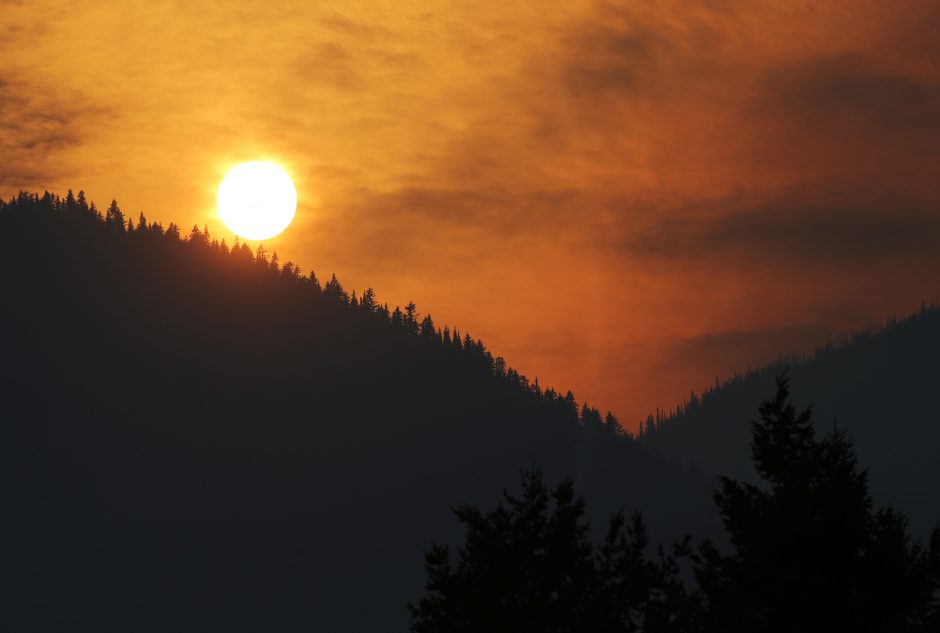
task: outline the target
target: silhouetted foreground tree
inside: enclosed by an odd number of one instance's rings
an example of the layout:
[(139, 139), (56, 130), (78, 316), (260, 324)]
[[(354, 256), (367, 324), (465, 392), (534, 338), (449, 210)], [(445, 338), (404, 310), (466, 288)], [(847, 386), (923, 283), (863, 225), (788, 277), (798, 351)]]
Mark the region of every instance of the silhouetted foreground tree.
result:
[(647, 528), (638, 512), (627, 521), (623, 513), (612, 515), (604, 544), (595, 549), (590, 540), (584, 499), (575, 495), (573, 482), (569, 478), (550, 491), (545, 484), (538, 468), (522, 473), (522, 496), (517, 498), (504, 491), (504, 502), (488, 513), (466, 505), (454, 511), (466, 530), (466, 542), (452, 562), (449, 547), (436, 545), (426, 554), (428, 596), (410, 607), (414, 633), (490, 631), (563, 631), (686, 631), (694, 603), (681, 582), (676, 556), (686, 553), (687, 543), (677, 544), (675, 555), (667, 555), (660, 549), (656, 560), (647, 558)]
[(936, 631), (940, 574), (940, 529), (935, 529), (927, 547), (910, 543), (905, 517), (892, 508), (874, 510), (865, 470), (860, 470), (846, 433), (837, 430), (817, 441), (809, 409), (798, 414), (789, 397), (788, 379), (778, 378), (776, 397), (760, 405), (760, 421), (753, 423), (753, 458), (765, 487), (723, 478), (715, 497), (730, 538), (730, 552), (723, 553), (707, 539), (693, 556), (697, 589), (687, 590), (681, 579), (680, 562), (690, 554), (687, 540), (674, 546), (672, 553), (648, 560), (646, 531), (639, 513), (626, 525), (622, 514), (612, 517), (606, 543), (595, 552), (587, 536), (588, 526), (581, 520), (586, 502), (575, 497), (570, 479), (549, 493), (538, 471), (524, 473), (521, 500), (504, 493), (506, 504), (487, 514), (466, 506), (455, 510), (468, 535), (453, 564), (447, 547), (435, 546), (426, 555), (428, 596), (411, 608), (414, 633), (445, 633), (479, 631), (618, 631), (782, 632), (855, 632)]
[(705, 598), (705, 629), (729, 632), (927, 631), (926, 622), (936, 610), (936, 592), (940, 575), (940, 530), (934, 529), (928, 547), (910, 543), (905, 516), (891, 507), (874, 510), (866, 470), (859, 470), (852, 446), (844, 431), (836, 429), (820, 441), (816, 438), (810, 409), (798, 413), (789, 397), (788, 379), (778, 378), (776, 396), (760, 406), (760, 421), (753, 422), (752, 457), (765, 486), (760, 487), (724, 477), (715, 498), (731, 541), (731, 553), (723, 554), (707, 541), (701, 548), (696, 576)]

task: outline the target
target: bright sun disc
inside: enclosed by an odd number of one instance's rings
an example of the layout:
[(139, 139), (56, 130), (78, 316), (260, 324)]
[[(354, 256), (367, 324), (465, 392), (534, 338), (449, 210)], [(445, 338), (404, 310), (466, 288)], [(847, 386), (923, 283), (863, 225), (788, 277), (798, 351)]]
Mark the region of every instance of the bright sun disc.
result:
[(297, 194), (289, 175), (279, 166), (264, 161), (253, 161), (237, 165), (226, 174), (219, 186), (217, 197), (218, 212), (222, 222), (235, 234), (248, 240), (263, 240), (276, 236), (286, 229), (294, 218), (297, 202)]

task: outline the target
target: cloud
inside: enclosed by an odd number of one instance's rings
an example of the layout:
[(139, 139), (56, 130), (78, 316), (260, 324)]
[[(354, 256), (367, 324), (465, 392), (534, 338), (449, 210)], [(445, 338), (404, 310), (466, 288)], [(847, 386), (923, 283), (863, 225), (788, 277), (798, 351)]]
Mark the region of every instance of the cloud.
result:
[(673, 48), (670, 41), (654, 29), (636, 25), (613, 26), (609, 24), (591, 23), (563, 39), (567, 59), (562, 67), (561, 76), (563, 84), (573, 96), (594, 99), (605, 96), (615, 96), (631, 98), (648, 95), (657, 77), (659, 68)]
[(877, 68), (874, 63), (858, 55), (844, 55), (835, 57), (813, 58), (769, 70), (764, 75), (764, 86), (767, 92), (767, 105), (775, 108), (781, 113), (796, 117), (810, 125), (827, 126), (848, 119), (855, 119), (862, 124), (894, 132), (936, 135), (940, 130), (940, 84)]
[(870, 263), (903, 260), (915, 255), (934, 256), (940, 241), (940, 216), (935, 203), (915, 198), (906, 193), (858, 190), (852, 195), (837, 196), (832, 192), (796, 188), (773, 199), (761, 202), (730, 198), (665, 212), (662, 220), (627, 235), (622, 243), (624, 250), (639, 255), (673, 259), (710, 260), (724, 256), (733, 256), (729, 263), (735, 266), (746, 260), (757, 266), (770, 263), (801, 267), (866, 265)]
[(749, 366), (756, 367), (780, 358), (811, 351), (816, 347), (824, 344), (841, 333), (826, 324), (817, 323), (784, 327), (741, 329), (709, 332), (676, 340), (671, 347), (671, 353), (664, 358), (663, 368), (676, 364), (690, 364), (695, 366), (736, 367), (743, 371)]
[(319, 87), (323, 85), (342, 90), (360, 90), (365, 87), (356, 69), (356, 60), (346, 46), (333, 41), (326, 41), (315, 44), (296, 59), (290, 76), (291, 80), (307, 89), (313, 86)]
[(0, 76), (0, 112), (4, 113), (0, 121), (0, 186), (7, 187), (42, 186), (61, 176), (66, 168), (55, 159), (63, 150), (78, 146), (89, 132), (90, 125), (105, 112), (101, 108), (90, 105), (81, 95), (61, 95), (6, 74)]
[(888, 180), (900, 180), (920, 188), (935, 178), (932, 166), (940, 157), (940, 77), (914, 75), (904, 69), (887, 67), (857, 53), (809, 58), (767, 69), (759, 79), (758, 85), (761, 92), (748, 113), (754, 122), (755, 136), (772, 165), (787, 161), (795, 165), (808, 164), (827, 174), (853, 172)]

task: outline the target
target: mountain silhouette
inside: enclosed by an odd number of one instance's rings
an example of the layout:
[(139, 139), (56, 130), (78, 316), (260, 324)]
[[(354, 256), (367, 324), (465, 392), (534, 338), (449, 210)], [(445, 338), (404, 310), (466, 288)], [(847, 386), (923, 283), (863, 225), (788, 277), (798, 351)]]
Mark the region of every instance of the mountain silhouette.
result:
[(228, 244), (195, 227), (182, 238), (179, 227), (126, 218), (116, 201), (102, 214), (85, 196), (21, 195), (0, 205), (2, 293), (0, 364), (0, 493), (4, 502), (0, 531), (0, 628), (7, 630), (145, 630), (406, 631), (408, 602), (420, 596), (424, 580), (421, 554), (431, 540), (459, 539), (448, 508), (465, 503), (488, 505), (532, 463), (554, 479), (572, 475), (600, 521), (620, 509), (643, 511), (654, 542), (690, 532), (707, 536), (720, 528), (706, 479), (659, 456), (621, 431), (616, 419), (525, 378), (464, 332), (439, 326), (412, 303), (401, 309), (379, 305), (374, 292), (348, 293), (334, 275), (325, 283), (259, 248)]
[(694, 395), (674, 413), (649, 419), (639, 442), (660, 451), (665, 457), (701, 468), (706, 475), (727, 475), (753, 482), (757, 477), (750, 459), (751, 414), (756, 403), (773, 388), (775, 378), (787, 368), (794, 384), (799, 386), (795, 396), (799, 407), (812, 406), (819, 432), (826, 433), (837, 427), (850, 435), (861, 463), (870, 471), (873, 495), (879, 503), (895, 505), (908, 515), (914, 535), (923, 538), (938, 519), (936, 509), (940, 507), (940, 464), (935, 453), (940, 445), (940, 415), (936, 399), (940, 375), (940, 308), (924, 306), (917, 312), (902, 319), (892, 319), (882, 328), (862, 331), (821, 348), (802, 358), (785, 360), (736, 377), (700, 396)]

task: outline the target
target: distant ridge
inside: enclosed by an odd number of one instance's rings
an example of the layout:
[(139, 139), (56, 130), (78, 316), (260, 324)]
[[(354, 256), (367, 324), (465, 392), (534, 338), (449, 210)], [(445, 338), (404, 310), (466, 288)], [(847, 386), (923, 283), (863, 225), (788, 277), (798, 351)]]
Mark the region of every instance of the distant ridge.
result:
[(696, 465), (709, 475), (724, 474), (752, 479), (754, 474), (749, 459), (749, 424), (756, 406), (776, 377), (787, 370), (793, 382), (795, 399), (803, 406), (812, 405), (822, 432), (830, 431), (833, 424), (847, 430), (857, 449), (860, 462), (870, 469), (873, 491), (878, 502), (892, 502), (907, 512), (916, 533), (923, 536), (936, 518), (933, 509), (940, 507), (940, 401), (940, 307), (924, 305), (916, 312), (902, 318), (890, 318), (883, 327), (864, 329), (797, 357), (782, 359), (765, 367), (734, 376), (717, 387), (691, 398), (672, 412), (648, 419), (640, 436), (640, 443), (658, 450), (668, 458)]

